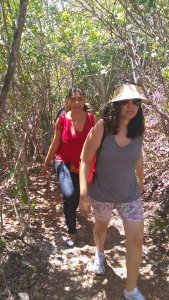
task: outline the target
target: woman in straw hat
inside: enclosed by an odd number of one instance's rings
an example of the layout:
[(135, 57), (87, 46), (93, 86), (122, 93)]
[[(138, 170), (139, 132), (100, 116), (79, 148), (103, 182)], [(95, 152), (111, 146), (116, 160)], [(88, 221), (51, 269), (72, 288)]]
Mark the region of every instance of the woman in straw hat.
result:
[[(79, 208), (82, 215), (87, 218), (91, 216), (91, 207), (95, 218), (94, 233), (94, 239), (96, 247), (96, 251), (93, 268), (96, 275), (103, 275), (105, 272), (105, 261), (104, 246), (106, 234), (112, 211), (115, 207), (122, 219), (126, 237), (127, 252), (126, 256), (127, 276), (126, 285), (123, 298), (127, 300), (133, 299), (138, 300), (146, 300), (137, 287), (137, 279), (141, 262), (142, 252), (143, 230), (143, 209), (141, 199), (141, 194), (143, 190), (143, 166), (142, 143), (144, 128), (144, 119), (141, 106), (142, 102), (148, 101), (140, 92), (138, 86), (132, 83), (127, 83), (115, 88), (113, 97), (104, 110), (102, 117), (96, 124), (90, 132), (85, 142), (81, 156), (80, 181), (80, 204)], [(93, 181), (88, 184), (88, 179), (91, 161), (97, 151), (96, 169)]]

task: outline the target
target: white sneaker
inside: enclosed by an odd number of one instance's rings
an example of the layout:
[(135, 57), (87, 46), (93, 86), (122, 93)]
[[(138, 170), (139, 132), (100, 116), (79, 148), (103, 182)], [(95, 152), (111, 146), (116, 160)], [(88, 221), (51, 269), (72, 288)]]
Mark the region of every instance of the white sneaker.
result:
[(145, 298), (139, 290), (138, 288), (133, 288), (135, 289), (131, 292), (128, 292), (125, 288), (124, 293), (124, 300), (146, 300)]
[(104, 256), (100, 257), (96, 251), (94, 262), (93, 269), (93, 270), (95, 274), (99, 276), (104, 275), (105, 271), (105, 258)]

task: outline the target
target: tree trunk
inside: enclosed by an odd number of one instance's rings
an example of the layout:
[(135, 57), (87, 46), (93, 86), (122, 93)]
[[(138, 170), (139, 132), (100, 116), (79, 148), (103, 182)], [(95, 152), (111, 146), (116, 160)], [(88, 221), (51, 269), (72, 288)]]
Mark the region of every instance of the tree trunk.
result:
[(20, 43), (21, 39), (21, 35), (23, 31), (24, 22), (25, 22), (26, 11), (28, 3), (28, 0), (20, 0), (19, 16), (18, 17), (17, 24), (16, 28), (14, 32), (14, 35), (10, 57), (7, 71), (2, 88), (0, 95), (0, 120), (1, 120), (5, 110), (5, 106), (8, 92), (9, 90), (10, 84), (14, 74), (15, 68), (19, 53)]

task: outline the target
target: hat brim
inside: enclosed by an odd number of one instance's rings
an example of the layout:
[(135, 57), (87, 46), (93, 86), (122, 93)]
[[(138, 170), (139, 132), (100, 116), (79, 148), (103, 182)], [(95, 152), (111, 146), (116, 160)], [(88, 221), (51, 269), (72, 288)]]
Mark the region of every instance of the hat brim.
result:
[(139, 99), (144, 102), (146, 103), (150, 102), (149, 101), (145, 96), (140, 93), (138, 86), (131, 84), (124, 84), (119, 87), (114, 91), (113, 98), (112, 97), (111, 102), (116, 102), (126, 100)]

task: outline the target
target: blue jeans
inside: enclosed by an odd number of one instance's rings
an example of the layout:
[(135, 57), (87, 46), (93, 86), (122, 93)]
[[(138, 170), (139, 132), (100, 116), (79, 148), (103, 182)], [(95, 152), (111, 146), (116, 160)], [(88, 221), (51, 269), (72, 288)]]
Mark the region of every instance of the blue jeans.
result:
[(65, 163), (61, 161), (57, 161), (56, 163), (55, 161), (55, 168), (57, 175), (59, 183), (59, 184), (63, 197), (64, 212), (66, 223), (68, 229), (68, 233), (71, 234), (76, 234), (76, 211), (79, 204), (80, 189), (79, 184), (79, 174), (70, 172), (70, 165), (69, 163)]

